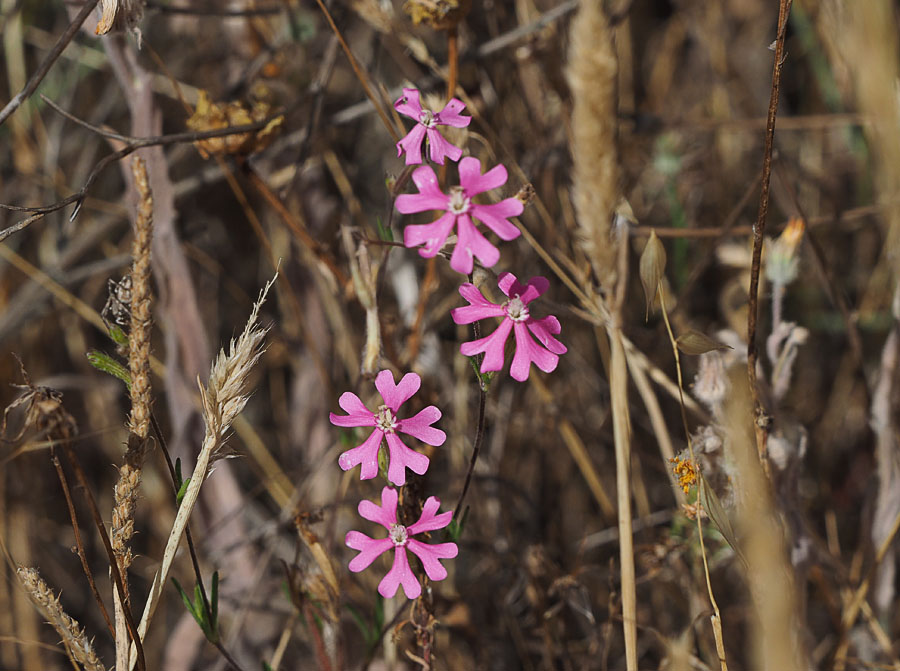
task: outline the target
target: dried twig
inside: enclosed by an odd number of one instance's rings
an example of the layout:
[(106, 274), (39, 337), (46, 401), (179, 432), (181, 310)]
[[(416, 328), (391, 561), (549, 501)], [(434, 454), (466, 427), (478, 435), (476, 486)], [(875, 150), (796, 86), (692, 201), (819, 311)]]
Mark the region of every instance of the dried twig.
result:
[(756, 368), (758, 357), (758, 347), (756, 341), (758, 310), (758, 295), (762, 248), (769, 202), (769, 190), (772, 165), (775, 125), (782, 67), (784, 63), (784, 46), (787, 26), (792, 0), (780, 0), (778, 22), (770, 99), (767, 119), (760, 198), (757, 220), (754, 229), (754, 238), (749, 295), (748, 326), (748, 374), (755, 418), (756, 441), (759, 458), (767, 474), (765, 413), (761, 403), (757, 383)]
[(22, 90), (8, 102), (0, 112), (0, 125), (20, 107), (22, 103), (33, 94), (56, 61), (77, 33), (87, 18), (98, 4), (99, 0), (88, 0), (81, 9), (61, 36)]

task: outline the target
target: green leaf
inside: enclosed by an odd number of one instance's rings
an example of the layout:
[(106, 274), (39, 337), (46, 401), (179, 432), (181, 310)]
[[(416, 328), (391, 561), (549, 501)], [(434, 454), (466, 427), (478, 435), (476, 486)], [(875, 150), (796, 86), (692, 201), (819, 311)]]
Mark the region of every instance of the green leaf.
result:
[(212, 583), (210, 595), (211, 621), (211, 627), (218, 637), (218, 593), (219, 575), (218, 571), (214, 571), (212, 578)]
[(124, 347), (128, 347), (128, 337), (125, 333), (120, 327), (113, 325), (110, 329), (108, 333), (111, 339), (118, 345)]
[(462, 534), (471, 508), (467, 505), (459, 519), (453, 519), (447, 527), (447, 533), (452, 542), (458, 542)]
[(87, 353), (88, 362), (95, 368), (121, 380), (130, 388), (131, 380), (129, 371), (126, 367), (106, 353), (101, 352), (97, 350), (92, 350)]
[(387, 450), (381, 449), (383, 444), (379, 444), (378, 455), (378, 460), (379, 472), (383, 478), (387, 481), (389, 481), (388, 474), (388, 457)]
[(186, 608), (192, 615), (202, 628), (201, 616), (195, 610), (194, 605), (178, 581), (173, 576), (171, 580), (181, 596), (184, 604)]
[(182, 482), (176, 495), (176, 504), (179, 508), (186, 494), (191, 479), (190, 477)]
[(369, 648), (373, 637), (373, 630), (356, 608), (349, 604), (346, 607), (358, 629), (359, 629), (364, 641)]
[(380, 217), (376, 217), (376, 227), (378, 238), (383, 241), (390, 242), (394, 241), (392, 230), (388, 227), (386, 227)]
[(374, 624), (374, 631), (375, 637), (374, 642), (377, 642), (377, 638), (380, 634), (380, 632), (384, 626), (385, 621), (384, 612), (384, 598), (378, 593), (375, 594), (375, 602), (373, 618)]
[(262, 661), (261, 663), (263, 671), (273, 671), (272, 667), (265, 661)]

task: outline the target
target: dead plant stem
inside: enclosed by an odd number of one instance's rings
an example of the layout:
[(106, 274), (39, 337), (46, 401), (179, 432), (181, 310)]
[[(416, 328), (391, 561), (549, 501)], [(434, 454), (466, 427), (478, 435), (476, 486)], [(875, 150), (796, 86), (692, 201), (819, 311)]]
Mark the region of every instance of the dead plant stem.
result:
[(81, 9), (47, 55), (33, 75), (29, 79), (24, 88), (9, 101), (0, 112), (0, 125), (20, 107), (22, 103), (30, 97), (36, 90), (56, 61), (83, 25), (100, 0), (88, 0)]
[(368, 78), (357, 61), (350, 48), (334, 21), (328, 9), (322, 0), (316, 0), (328, 23), (334, 33), (338, 38), (352, 68), (364, 90), (364, 91), (380, 117), (393, 141), (398, 142), (400, 138), (396, 130), (390, 121), (384, 110), (380, 100), (376, 95), (369, 83)]
[(767, 477), (769, 472), (766, 454), (766, 415), (760, 397), (757, 380), (756, 369), (758, 358), (757, 334), (758, 306), (758, 295), (761, 265), (761, 256), (768, 208), (775, 126), (781, 75), (785, 57), (784, 50), (787, 22), (793, 0), (780, 0), (779, 5), (778, 27), (775, 44), (775, 51), (769, 107), (767, 116), (761, 187), (757, 220), (753, 232), (753, 250), (751, 266), (751, 277), (748, 298), (749, 303), (748, 318), (748, 370), (751, 398), (753, 406), (756, 443), (759, 458)]
[[(88, 504), (97, 529), (107, 553), (112, 577), (115, 583), (118, 595), (123, 604), (128, 604), (127, 593), (113, 548), (103, 520), (83, 469), (75, 451), (68, 442), (64, 440), (62, 444), (65, 455), (74, 472)], [(136, 652), (137, 666), (141, 671), (147, 671), (142, 643), (133, 619), (130, 608), (126, 606), (122, 609), (127, 628)]]
[(111, 635), (115, 638), (115, 630), (106, 607), (97, 587), (91, 570), (87, 560), (76, 512), (66, 476), (55, 451), (55, 447), (51, 447), (51, 460), (57, 472), (67, 505), (71, 523), (73, 530), (77, 552), (92, 593), (99, 607)]
[[(701, 511), (698, 507), (696, 518), (697, 527), (705, 578), (708, 594), (714, 613), (711, 619), (714, 631), (714, 635), (721, 671), (727, 671), (727, 665), (721, 628), (721, 614), (712, 589), (701, 519)], [(661, 309), (675, 359), (678, 387), (680, 398), (680, 412), (691, 461), (693, 465), (697, 464), (694, 451), (684, 403), (682, 369), (680, 363), (680, 355), (677, 344), (669, 319), (664, 300), (660, 300)], [(698, 504), (703, 501), (701, 489), (704, 485), (703, 477), (699, 477), (697, 485), (698, 489)], [(657, 288), (659, 295), (663, 296), (663, 288), (660, 283)]]

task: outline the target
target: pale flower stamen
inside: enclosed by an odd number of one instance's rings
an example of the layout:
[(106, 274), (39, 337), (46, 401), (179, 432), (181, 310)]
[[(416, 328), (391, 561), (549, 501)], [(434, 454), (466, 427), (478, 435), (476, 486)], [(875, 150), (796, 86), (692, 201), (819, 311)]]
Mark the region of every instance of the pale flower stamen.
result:
[(529, 319), (530, 315), (527, 307), (518, 295), (516, 295), (508, 301), (506, 305), (506, 311), (509, 318), (515, 322), (523, 322)]
[(386, 433), (394, 433), (398, 425), (397, 420), (390, 408), (385, 405), (380, 405), (375, 416), (376, 420), (376, 426)]
[(420, 115), (419, 122), (427, 128), (434, 128), (437, 124), (434, 113), (430, 110), (426, 109), (423, 109)]
[(448, 211), (456, 215), (461, 215), (467, 213), (471, 206), (471, 200), (466, 195), (464, 190), (458, 186), (449, 188), (449, 196)]
[(389, 536), (394, 545), (398, 547), (401, 547), (406, 545), (408, 537), (408, 532), (406, 526), (395, 524), (390, 527)]

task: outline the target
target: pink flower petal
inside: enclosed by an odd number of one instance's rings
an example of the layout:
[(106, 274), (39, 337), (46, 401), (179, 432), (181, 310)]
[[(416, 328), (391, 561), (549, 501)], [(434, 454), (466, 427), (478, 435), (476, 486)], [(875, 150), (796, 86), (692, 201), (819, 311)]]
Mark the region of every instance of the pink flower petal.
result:
[(378, 452), (384, 433), (379, 429), (375, 429), (361, 445), (346, 451), (339, 456), (338, 463), (342, 470), (346, 471), (361, 463), (360, 479), (365, 480), (373, 478), (378, 474)]
[(531, 363), (533, 363), (544, 372), (550, 373), (556, 368), (559, 357), (541, 346), (531, 338), (524, 323), (515, 323), (516, 350), (510, 368), (510, 375), (518, 381), (523, 382), (528, 378)]
[(438, 123), (460, 128), (468, 126), (472, 120), (472, 116), (463, 116), (459, 114), (465, 107), (465, 103), (458, 99), (452, 98), (438, 114)]
[(422, 562), (423, 567), (427, 575), (431, 580), (435, 581), (444, 580), (447, 576), (447, 569), (440, 563), (439, 559), (456, 557), (458, 553), (458, 549), (456, 544), (451, 542), (438, 544), (428, 544), (422, 543), (414, 539), (409, 539), (408, 544), (409, 550), (418, 556)]
[(567, 352), (567, 347), (551, 335), (558, 334), (562, 331), (559, 322), (555, 316), (550, 315), (540, 320), (531, 319), (525, 322), (528, 328), (539, 342), (545, 347), (552, 352), (559, 355)]
[(471, 273), (473, 268), (473, 256), (478, 258), (484, 267), (490, 267), (496, 264), (500, 255), (498, 250), (476, 229), (468, 215), (462, 214), (457, 217), (457, 229), (458, 241), (451, 256), (450, 265), (453, 270), (465, 274)]
[(411, 449), (405, 445), (395, 433), (388, 433), (386, 437), (389, 450), (389, 458), (388, 477), (389, 481), (398, 486), (404, 486), (406, 477), (405, 472), (407, 467), (420, 476), (427, 471), (429, 463), (428, 457)]
[(384, 598), (392, 598), (401, 584), (406, 595), (410, 599), (417, 598), (421, 593), (421, 586), (410, 568), (405, 547), (396, 547), (394, 561), (392, 567), (379, 584), (378, 591)]
[(496, 330), (491, 334), (481, 339), (464, 343), (460, 346), (460, 352), (467, 357), (479, 353), (486, 353), (479, 371), (484, 372), (502, 370), (504, 359), (504, 351), (505, 343), (512, 327), (512, 320), (505, 319)]
[(392, 372), (389, 370), (382, 370), (377, 375), (375, 381), (375, 385), (384, 400), (386, 406), (396, 413), (401, 405), (414, 395), (420, 387), (421, 381), (419, 376), (412, 372), (405, 374), (399, 383), (395, 384)]
[(396, 143), (397, 153), (398, 158), (405, 150), (406, 154), (405, 164), (410, 165), (420, 164), (423, 162), (422, 155), (422, 143), (426, 135), (426, 128), (420, 124), (416, 124), (403, 139)]
[(474, 204), (471, 213), (472, 217), (482, 222), (498, 235), (502, 239), (508, 241), (516, 238), (522, 234), (516, 225), (506, 219), (511, 216), (518, 216), (524, 209), (523, 204), (517, 198), (509, 198), (495, 204), (485, 205)]
[(349, 531), (345, 538), (345, 544), (352, 549), (361, 551), (360, 553), (350, 561), (348, 568), (353, 572), (360, 572), (369, 566), (375, 559), (393, 546), (392, 541), (388, 538), (378, 540), (373, 539), (362, 533), (357, 531)]
[(436, 514), (440, 506), (440, 500), (431, 495), (426, 501), (419, 519), (416, 523), (407, 527), (408, 533), (412, 535), (443, 528), (449, 525), (452, 519), (453, 511), (447, 511), (440, 514)]
[(443, 247), (457, 219), (456, 215), (448, 212), (435, 221), (425, 225), (409, 225), (404, 230), (404, 245), (408, 248), (424, 245), (419, 251), (420, 256), (428, 258), (434, 257)]
[(344, 392), (339, 399), (339, 406), (346, 411), (348, 415), (338, 415), (334, 413), (329, 413), (329, 420), (333, 425), (345, 427), (370, 426), (375, 426), (375, 419), (373, 413), (369, 411), (359, 398), (351, 392)]
[(432, 162), (443, 165), (445, 156), (454, 161), (458, 161), (462, 154), (462, 150), (446, 140), (436, 128), (427, 128), (426, 135), (428, 139), (430, 156)]
[(403, 96), (394, 103), (394, 107), (398, 112), (414, 119), (418, 124), (422, 110), (420, 99), (420, 94), (418, 90), (414, 88), (403, 88)]
[(549, 282), (545, 277), (539, 276), (528, 279), (527, 287), (520, 295), (520, 299), (526, 304), (537, 298), (547, 291), (549, 287)]
[(470, 283), (465, 283), (458, 288), (460, 295), (471, 304), (451, 310), (451, 316), (456, 324), (468, 324), (481, 319), (492, 317), (501, 317), (505, 315), (503, 307), (493, 303), (485, 298), (479, 289)]
[(515, 275), (509, 272), (502, 272), (498, 277), (498, 286), (507, 297), (518, 294), (521, 296), (524, 291), (525, 287), (519, 283)]
[(481, 175), (481, 163), (473, 157), (466, 157), (459, 162), (459, 176), (460, 184), (468, 197), (499, 187), (506, 183), (508, 175), (505, 167), (501, 163)]
[(447, 210), (449, 199), (439, 188), (437, 177), (430, 166), (421, 166), (414, 171), (412, 178), (420, 193), (416, 194), (402, 194), (396, 198), (395, 207), (402, 213), (407, 214), (431, 210)]
[(361, 500), (358, 506), (358, 512), (363, 518), (380, 524), (390, 531), (391, 526), (397, 523), (396, 511), (398, 500), (398, 495), (397, 491), (389, 487), (384, 487), (382, 491), (381, 500), (381, 506), (369, 500)]
[(425, 443), (434, 446), (440, 446), (446, 441), (446, 433), (430, 425), (440, 419), (442, 415), (440, 410), (436, 407), (432, 405), (425, 408), (415, 415), (409, 418), (400, 421), (397, 430), (412, 436)]

